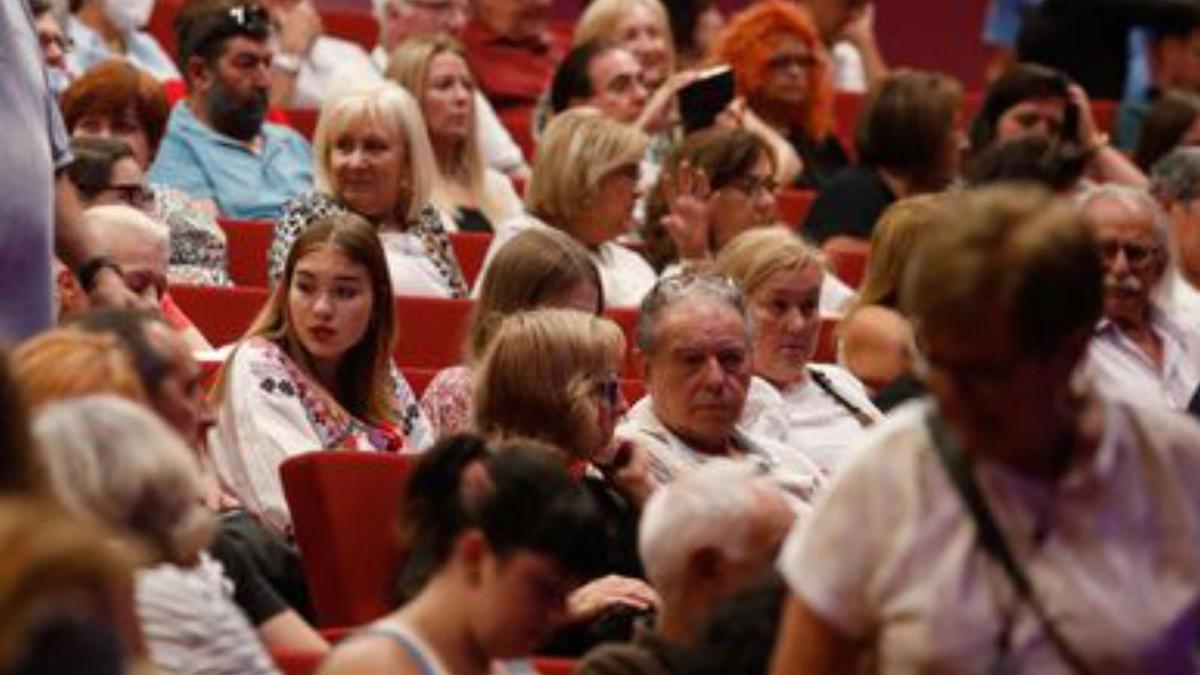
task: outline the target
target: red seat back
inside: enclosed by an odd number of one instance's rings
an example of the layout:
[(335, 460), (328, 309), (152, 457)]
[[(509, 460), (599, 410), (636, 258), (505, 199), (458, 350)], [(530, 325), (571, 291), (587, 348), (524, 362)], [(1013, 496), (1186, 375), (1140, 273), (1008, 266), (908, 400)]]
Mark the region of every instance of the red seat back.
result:
[(412, 463), (411, 457), (387, 453), (344, 451), (319, 451), (296, 456), (282, 463), (280, 472), (318, 624), (322, 626), (354, 626), (376, 619), (395, 608), (395, 589), (403, 558), (395, 533), (399, 500)]
[(266, 287), (268, 282), (268, 252), (272, 242), (274, 233), (274, 222), (267, 220), (240, 220), (223, 218), (218, 221), (226, 235), (229, 264), (229, 273), (234, 283), (240, 286)]
[(396, 352), (396, 362), (403, 367), (413, 367), (439, 369), (460, 363), (463, 356), (463, 346), (474, 302), (470, 300), (403, 296), (396, 296), (396, 310), (399, 323), (399, 342)]
[(532, 664), (535, 671), (541, 675), (573, 675), (576, 663), (573, 659), (543, 657), (536, 657), (532, 659)]
[(287, 108), (285, 112), (289, 125), (297, 132), (307, 140), (312, 142), (317, 124), (319, 119), (319, 110), (314, 108)]
[(322, 21), (326, 34), (341, 39), (356, 43), (369, 53), (374, 47), (378, 40), (379, 28), (373, 15), (368, 11), (340, 11), (327, 9), (321, 12)]
[(481, 270), (488, 250), (492, 241), (491, 233), (471, 232), (452, 232), (449, 237), (455, 254), (468, 285), (474, 286)]
[(816, 197), (816, 191), (785, 188), (779, 191), (776, 196), (777, 217), (793, 229), (800, 230)]
[(400, 369), (405, 379), (417, 397), (421, 397), (434, 377), (440, 372), (439, 369), (412, 367), (404, 367)]
[(304, 650), (277, 648), (272, 648), (268, 651), (279, 670), (284, 675), (312, 675), (317, 669), (324, 657), (324, 653)]
[(232, 287), (216, 287), (181, 285), (171, 285), (170, 290), (172, 298), (213, 346), (220, 346), (234, 342), (242, 337), (267, 300), (268, 292), (266, 288)]
[(837, 330), (839, 323), (839, 319), (829, 318), (822, 318), (818, 327), (817, 344), (812, 360), (819, 363), (837, 363)]
[(833, 271), (840, 279), (853, 288), (858, 288), (862, 281), (865, 271), (870, 243), (865, 240), (842, 236), (836, 236), (826, 241), (822, 246), (822, 250), (825, 254)]
[(605, 312), (605, 317), (615, 322), (621, 328), (626, 340), (626, 350), (625, 359), (620, 373), (621, 377), (629, 379), (639, 379), (643, 377), (642, 361), (640, 352), (636, 346), (636, 337), (639, 309), (627, 307), (610, 307)]

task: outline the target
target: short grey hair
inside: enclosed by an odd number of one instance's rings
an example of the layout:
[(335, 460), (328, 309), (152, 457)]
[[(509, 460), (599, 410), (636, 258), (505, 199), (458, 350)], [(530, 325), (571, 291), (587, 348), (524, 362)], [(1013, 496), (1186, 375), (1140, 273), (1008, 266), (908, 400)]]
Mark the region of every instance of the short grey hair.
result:
[(97, 234), (98, 238), (102, 241), (108, 238), (104, 235), (119, 230), (127, 231), (139, 238), (152, 242), (159, 250), (164, 266), (169, 262), (170, 252), (170, 232), (168, 226), (142, 211), (124, 204), (112, 204), (90, 207), (82, 212), (81, 219), (84, 226)]
[(1153, 165), (1150, 176), (1150, 191), (1156, 198), (1189, 202), (1200, 197), (1200, 148), (1194, 147), (1177, 148)]
[(200, 502), (202, 490), (198, 459), (175, 432), (145, 407), (112, 395), (77, 398), (47, 406), (32, 425), (52, 491), (64, 506), (77, 515), (94, 520), (148, 547), (158, 560), (187, 565), (210, 543), (214, 530), (214, 518)]
[(745, 322), (747, 343), (752, 345), (754, 336), (753, 316), (749, 309), (749, 301), (740, 284), (728, 276), (707, 271), (686, 271), (662, 277), (647, 294), (641, 303), (637, 326), (637, 346), (645, 354), (653, 353), (656, 346), (658, 326), (662, 316), (668, 309), (682, 302), (701, 297), (715, 299), (735, 309)]
[(1151, 221), (1153, 236), (1164, 253), (1170, 251), (1171, 245), (1168, 221), (1162, 208), (1146, 190), (1113, 183), (1106, 183), (1089, 189), (1075, 199), (1075, 205), (1080, 213), (1086, 212), (1095, 202), (1105, 200), (1118, 202), (1141, 213)]
[(696, 551), (705, 548), (716, 548), (731, 557), (744, 556), (754, 530), (753, 522), (763, 514), (762, 503), (764, 499), (778, 498), (782, 504), (787, 502), (782, 490), (752, 463), (724, 458), (713, 458), (695, 469), (683, 474), (654, 493), (642, 511), (639, 527), (639, 551), (648, 579), (659, 590), (677, 588), (690, 556)]

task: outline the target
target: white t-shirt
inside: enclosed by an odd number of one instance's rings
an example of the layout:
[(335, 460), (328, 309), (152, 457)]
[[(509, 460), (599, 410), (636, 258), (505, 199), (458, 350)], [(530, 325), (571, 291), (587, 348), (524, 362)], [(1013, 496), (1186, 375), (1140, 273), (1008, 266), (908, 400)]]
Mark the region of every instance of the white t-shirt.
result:
[[(781, 390), (758, 376), (752, 379), (741, 421), (742, 426), (758, 437), (769, 439), (788, 447), (802, 447), (807, 455), (826, 473), (832, 474), (851, 446), (865, 436), (866, 428), (851, 411), (828, 393), (810, 376), (797, 385)], [(810, 364), (809, 368), (824, 375), (834, 390), (872, 420), (878, 421), (884, 416), (870, 400), (862, 383), (846, 370), (833, 365)]]
[(366, 83), (377, 82), (380, 78), (368, 54), (357, 44), (329, 36), (320, 36), (315, 40), (308, 55), (301, 59), (292, 100), (288, 107), (299, 108), (319, 108), (327, 97), (346, 89)]
[(836, 91), (855, 93), (865, 93), (869, 87), (861, 55), (856, 47), (847, 41), (838, 41), (832, 49), (834, 84)]
[[(930, 401), (908, 403), (871, 431), (864, 444), (845, 463), (808, 516), (790, 535), (778, 564), (794, 594), (846, 637), (865, 640), (876, 673), (988, 673), (1006, 616), (1012, 615), (1011, 650), (1017, 673), (1068, 673), (1030, 608), (1018, 604), (1005, 573), (979, 548), (975, 526), (933, 448), (924, 420)], [(975, 475), (1013, 554), (1027, 572), (1058, 630), (1098, 673), (1191, 673), (1200, 597), (1200, 426), (1185, 416), (1151, 409), (1134, 410), (1104, 401), (1102, 437), (1094, 454), (1081, 460), (1053, 487), (992, 462), (976, 461)], [(1047, 525), (1039, 545), (1033, 536), (1039, 521)]]
[(605, 242), (595, 250), (588, 252), (599, 271), (606, 305), (613, 307), (636, 307), (655, 284), (658, 278), (652, 267), (639, 253), (613, 242)]

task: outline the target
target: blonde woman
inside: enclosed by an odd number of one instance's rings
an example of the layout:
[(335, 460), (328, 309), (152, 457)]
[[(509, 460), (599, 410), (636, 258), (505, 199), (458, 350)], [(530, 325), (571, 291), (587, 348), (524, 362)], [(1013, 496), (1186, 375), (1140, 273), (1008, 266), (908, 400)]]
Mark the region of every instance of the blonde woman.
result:
[(744, 231), (722, 249), (715, 261), (716, 271), (740, 283), (749, 300), (755, 327), (752, 361), (753, 373), (741, 422), (757, 434), (787, 446), (801, 448), (827, 473), (832, 473), (848, 450), (882, 415), (871, 402), (861, 382), (844, 369), (831, 365), (810, 363), (817, 345), (820, 322), (819, 307), (825, 270), (821, 254), (793, 232), (780, 226)]
[(466, 363), (441, 370), (432, 380), (422, 396), (421, 405), (437, 437), (469, 429), (473, 365), (482, 359), (493, 333), (504, 318), (519, 311), (545, 307), (562, 307), (597, 315), (603, 311), (604, 302), (598, 273), (586, 250), (563, 232), (548, 228), (536, 228), (518, 234), (498, 252), (481, 283), (480, 294), (474, 308), (465, 346)]
[(393, 53), (387, 72), (388, 77), (405, 87), (420, 104), (437, 167), (432, 186), (432, 202), (444, 213), (452, 215), (456, 230), (492, 232), (497, 224), (520, 214), (524, 207), (507, 177), (485, 165), (477, 135), (476, 84), (461, 45), (452, 38), (442, 35), (408, 39)]
[(307, 228), (327, 215), (350, 212), (366, 218), (377, 229), (386, 254), (389, 273), (395, 293), (443, 297), (465, 297), (469, 290), (450, 244), (444, 217), (431, 202), (436, 167), (419, 107), (408, 91), (393, 83), (377, 83), (336, 96), (323, 107), (315, 134), (313, 154), (317, 192), (288, 203), (283, 216), (277, 224), (269, 256), (271, 282), (278, 282), (293, 241)]
[(640, 132), (603, 116), (592, 108), (572, 109), (555, 117), (547, 128), (538, 147), (532, 178), (526, 192), (526, 209), (537, 219), (570, 235), (588, 250), (600, 273), (604, 296), (612, 306), (635, 306), (656, 281), (656, 274), (641, 255), (614, 242), (616, 238), (630, 231), (633, 224), (633, 208), (640, 195), (639, 187), (640, 165), (648, 139)]

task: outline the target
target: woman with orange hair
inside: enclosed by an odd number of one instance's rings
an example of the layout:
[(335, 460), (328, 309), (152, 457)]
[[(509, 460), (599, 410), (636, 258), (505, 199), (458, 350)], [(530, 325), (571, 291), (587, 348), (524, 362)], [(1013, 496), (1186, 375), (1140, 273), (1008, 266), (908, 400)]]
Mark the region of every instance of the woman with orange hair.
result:
[(832, 175), (849, 163), (846, 152), (833, 134), (833, 93), (828, 54), (820, 40), (815, 24), (805, 11), (784, 0), (766, 0), (736, 15), (722, 35), (715, 49), (715, 59), (729, 64), (734, 71), (738, 94), (745, 99), (748, 108), (774, 130), (789, 140), (804, 165), (794, 182), (795, 187), (821, 189)]

